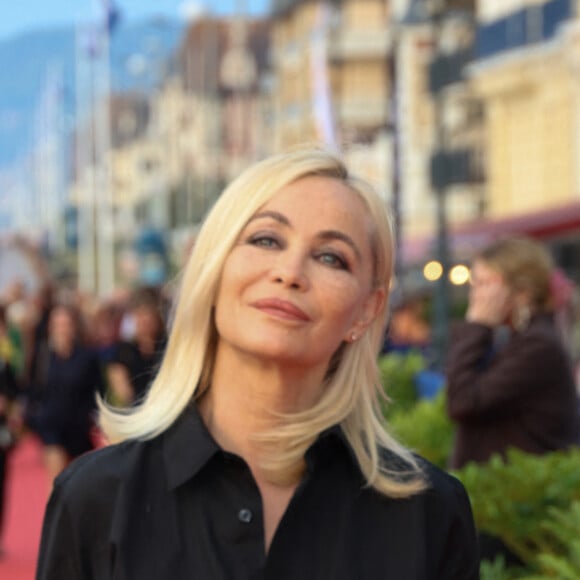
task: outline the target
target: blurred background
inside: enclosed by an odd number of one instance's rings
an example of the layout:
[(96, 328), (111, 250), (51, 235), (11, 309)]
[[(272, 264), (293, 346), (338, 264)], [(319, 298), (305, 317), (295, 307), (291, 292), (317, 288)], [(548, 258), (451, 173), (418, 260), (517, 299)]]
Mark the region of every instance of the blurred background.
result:
[(178, 270), (195, 240), (197, 226), (226, 183), (251, 162), (295, 144), (310, 141), (323, 142), (341, 151), (354, 168), (376, 184), (393, 210), (397, 242), (396, 301), (419, 295), (428, 299), (436, 347), (445, 348), (448, 318), (465, 303), (470, 257), (476, 249), (505, 233), (522, 233), (545, 241), (568, 278), (577, 283), (580, 277), (580, 30), (576, 0), (226, 0), (215, 2), (84, 0), (77, 2), (21, 2), (7, 9), (0, 30), (0, 285), (14, 277), (15, 255), (25, 284), (35, 285), (35, 267), (29, 267), (31, 255), (37, 256), (57, 283), (105, 298), (119, 288), (163, 284)]
[[(305, 142), (321, 143), (342, 153), (351, 168), (374, 183), (393, 213), (396, 267), (391, 303), (393, 314), (380, 363), (382, 379), (396, 403), (388, 420), (402, 441), (445, 468), (454, 432), (443, 403), (443, 370), (451, 320), (465, 314), (472, 256), (500, 236), (518, 234), (537, 239), (549, 249), (558, 269), (554, 288), (559, 328), (580, 378), (580, 0), (75, 0), (19, 0), (3, 6), (0, 29), (0, 309), (6, 308), (5, 324), (0, 324), (0, 359), (11, 362), (23, 391), (12, 395), (0, 379), (0, 398), (8, 398), (3, 419), (8, 440), (0, 443), (0, 577), (15, 580), (33, 578), (42, 518), (51, 484), (40, 459), (40, 442), (24, 427), (36, 346), (48, 340), (48, 322), (54, 302), (69, 302), (82, 314), (91, 343), (105, 367), (119, 342), (142, 339), (133, 309), (138, 292), (155, 290), (155, 307), (166, 320), (174, 289), (172, 282), (194, 244), (201, 220), (226, 185), (248, 165), (271, 154)], [(580, 578), (580, 489), (577, 450), (572, 456), (514, 457), (511, 467), (495, 462), (490, 468), (462, 474), (474, 506), (478, 528), (502, 538), (534, 571), (550, 569), (545, 578)], [(512, 579), (495, 567), (481, 570), (484, 580)], [(107, 443), (93, 432), (95, 447)]]

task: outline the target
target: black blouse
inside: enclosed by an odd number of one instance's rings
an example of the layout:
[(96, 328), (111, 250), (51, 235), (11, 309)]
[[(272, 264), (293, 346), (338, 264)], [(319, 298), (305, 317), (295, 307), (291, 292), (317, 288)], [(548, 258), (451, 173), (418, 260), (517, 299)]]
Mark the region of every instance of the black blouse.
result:
[(45, 516), (36, 580), (196, 580), (376, 580), (471, 580), (479, 578), (477, 542), (468, 497), (459, 481), (425, 461), (424, 467), (431, 484), (427, 492), (407, 499), (390, 499), (365, 486), (349, 445), (339, 428), (332, 428), (320, 436), (306, 455), (307, 471), (277, 529), (269, 550), (265, 554), (262, 508), (259, 490), (245, 461), (222, 450), (212, 438), (193, 406), (165, 433), (147, 442), (131, 441), (92, 452), (75, 461), (57, 480)]
[(103, 381), (101, 369), (96, 352), (84, 347), (76, 346), (68, 357), (63, 357), (52, 351), (48, 351), (46, 369), (44, 380), (37, 388), (35, 394), (43, 403), (44, 408), (43, 421), (50, 424), (67, 424), (73, 422), (84, 424), (96, 408), (95, 398), (97, 393), (103, 393)]

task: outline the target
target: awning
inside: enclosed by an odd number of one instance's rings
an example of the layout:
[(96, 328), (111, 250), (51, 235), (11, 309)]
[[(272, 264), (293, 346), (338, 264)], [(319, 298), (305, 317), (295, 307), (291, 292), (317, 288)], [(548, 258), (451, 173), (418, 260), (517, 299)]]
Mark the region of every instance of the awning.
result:
[(509, 234), (520, 234), (542, 239), (571, 232), (576, 230), (580, 232), (580, 201), (533, 213), (526, 213), (515, 216), (493, 220), (483, 220), (469, 223), (453, 229), (452, 236), (460, 238), (474, 236), (484, 236), (490, 240)]
[[(580, 201), (537, 212), (524, 213), (514, 216), (497, 219), (484, 219), (471, 222), (449, 229), (449, 245), (452, 256), (459, 259), (468, 259), (473, 253), (487, 244), (503, 236), (512, 235), (527, 235), (544, 241), (551, 238), (576, 232), (580, 235)], [(400, 258), (405, 266), (425, 262), (436, 257), (436, 234), (424, 237), (411, 239), (404, 239), (401, 245)]]

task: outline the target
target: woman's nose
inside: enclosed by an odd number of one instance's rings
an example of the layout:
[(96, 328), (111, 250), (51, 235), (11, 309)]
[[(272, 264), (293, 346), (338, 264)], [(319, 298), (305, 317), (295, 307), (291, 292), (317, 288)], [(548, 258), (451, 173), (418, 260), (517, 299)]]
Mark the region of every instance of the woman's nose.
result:
[(305, 290), (309, 285), (309, 281), (306, 269), (306, 261), (301, 255), (293, 254), (289, 252), (284, 252), (277, 261), (272, 271), (272, 278), (274, 282), (296, 289)]

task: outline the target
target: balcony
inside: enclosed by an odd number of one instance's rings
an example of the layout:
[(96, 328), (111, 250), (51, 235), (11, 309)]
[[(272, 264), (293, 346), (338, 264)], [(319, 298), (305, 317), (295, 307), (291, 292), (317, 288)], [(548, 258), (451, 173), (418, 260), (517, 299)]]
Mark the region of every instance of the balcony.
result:
[(526, 47), (533, 44), (547, 41), (554, 37), (560, 25), (574, 16), (574, 0), (551, 0), (543, 5), (529, 6), (515, 12), (504, 18), (479, 27), (477, 32), (476, 51), (476, 58), (480, 60), (495, 56), (509, 50)]
[(482, 154), (478, 150), (465, 148), (466, 149), (444, 150), (436, 151), (431, 158), (431, 182), (434, 188), (440, 189), (455, 185), (459, 185), (480, 184), (484, 182), (484, 175)]
[(387, 112), (387, 108), (388, 104), (383, 99), (349, 99), (336, 103), (336, 109), (337, 117), (344, 126), (351, 128), (375, 128), (386, 125), (388, 119)]
[(429, 88), (431, 93), (435, 94), (444, 88), (450, 85), (464, 81), (464, 69), (473, 60), (473, 48), (470, 47), (465, 49), (451, 53), (437, 56), (432, 62), (429, 67)]
[(392, 44), (392, 33), (385, 29), (369, 30), (357, 30), (339, 29), (330, 37), (329, 50), (329, 55), (332, 60), (339, 61), (353, 59), (360, 59), (377, 58), (384, 59), (390, 51)]
[(282, 48), (274, 49), (272, 52), (272, 61), (279, 67), (286, 70), (298, 70), (303, 64), (303, 56), (301, 53), (299, 45), (295, 42), (291, 42)]

